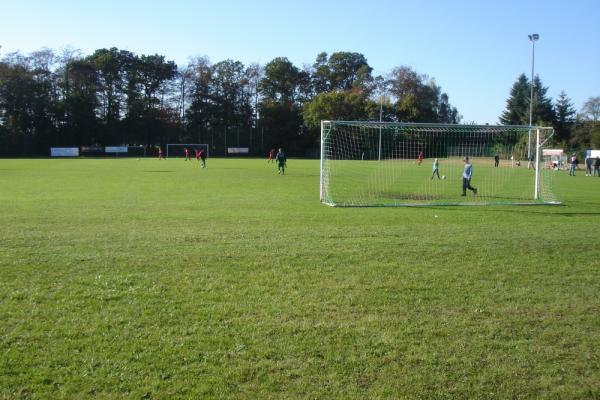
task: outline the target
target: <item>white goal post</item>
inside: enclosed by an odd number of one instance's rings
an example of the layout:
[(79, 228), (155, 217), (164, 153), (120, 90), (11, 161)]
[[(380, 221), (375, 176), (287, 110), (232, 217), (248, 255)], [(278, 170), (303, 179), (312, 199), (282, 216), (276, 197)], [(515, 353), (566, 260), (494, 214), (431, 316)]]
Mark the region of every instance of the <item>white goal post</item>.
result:
[[(349, 121), (321, 121), (320, 202), (333, 206), (401, 206), (446, 205), (541, 204), (559, 204), (553, 190), (553, 176), (557, 173), (549, 157), (542, 151), (551, 145), (553, 129), (548, 127), (396, 123)], [(530, 133), (535, 146), (528, 157), (528, 138)], [(463, 179), (463, 174), (469, 175), (471, 171), (470, 179)]]
[(209, 144), (201, 144), (195, 143), (197, 144), (166, 144), (166, 157), (170, 157), (184, 156), (184, 149), (188, 147), (190, 157), (194, 157), (194, 150), (197, 149), (199, 150), (202, 149), (205, 151), (207, 157), (209, 157)]

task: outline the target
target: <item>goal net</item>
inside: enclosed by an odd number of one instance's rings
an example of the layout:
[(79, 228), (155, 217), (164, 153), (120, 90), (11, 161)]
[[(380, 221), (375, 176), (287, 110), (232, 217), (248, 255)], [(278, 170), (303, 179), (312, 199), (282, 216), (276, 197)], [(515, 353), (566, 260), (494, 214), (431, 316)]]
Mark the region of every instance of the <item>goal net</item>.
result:
[(203, 150), (208, 158), (209, 154), (209, 144), (166, 144), (166, 157), (185, 157), (185, 149), (187, 148), (189, 152), (189, 158), (195, 158), (195, 150)]
[[(551, 128), (520, 126), (492, 126), (336, 121), (323, 121), (321, 127), (320, 195), (322, 202), (334, 206), (480, 205), (487, 204), (559, 204), (552, 188), (553, 176), (556, 172), (549, 157), (544, 155), (543, 149), (549, 146), (553, 132)], [(463, 190), (465, 166), (468, 162), (471, 166), (471, 179), (467, 182), (472, 189)]]

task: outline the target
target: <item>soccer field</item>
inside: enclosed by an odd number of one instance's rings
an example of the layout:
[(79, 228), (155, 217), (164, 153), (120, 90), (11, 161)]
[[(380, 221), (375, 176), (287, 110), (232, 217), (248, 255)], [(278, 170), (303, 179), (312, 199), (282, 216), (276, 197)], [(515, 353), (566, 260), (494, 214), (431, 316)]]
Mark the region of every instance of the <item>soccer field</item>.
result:
[[(600, 398), (600, 179), (558, 172), (553, 181), (560, 206), (433, 207), (413, 208), (334, 208), (319, 204), (319, 161), (289, 159), (285, 176), (277, 175), (275, 164), (253, 159), (209, 159), (205, 170), (194, 162), (172, 159), (121, 159), (0, 160), (0, 399), (101, 398), (169, 399), (182, 398), (288, 399), (457, 398)], [(460, 181), (446, 180), (460, 191)]]

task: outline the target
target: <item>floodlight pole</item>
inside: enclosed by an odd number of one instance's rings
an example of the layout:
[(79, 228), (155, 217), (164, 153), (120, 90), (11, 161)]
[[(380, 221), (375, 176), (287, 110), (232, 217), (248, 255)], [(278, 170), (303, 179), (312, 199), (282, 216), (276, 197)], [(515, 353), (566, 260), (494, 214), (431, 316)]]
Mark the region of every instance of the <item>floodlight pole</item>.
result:
[(539, 162), (541, 154), (540, 155), (541, 149), (540, 134), (541, 133), (539, 127), (536, 130), (536, 145), (535, 167), (535, 172), (534, 195), (534, 199), (539, 201), (540, 183), (539, 185), (540, 175), (540, 166)]
[(324, 137), (325, 139), (324, 130), (324, 125), (325, 123), (322, 119), (321, 124), (320, 147), (320, 183), (319, 187), (320, 195), (320, 202), (324, 202), (325, 198), (324, 191), (323, 192), (324, 184), (324, 166), (325, 150)]
[[(534, 72), (535, 50), (535, 43), (539, 38), (539, 34), (532, 34), (528, 35), (529, 39), (532, 43), (532, 65), (531, 80), (530, 101), (529, 124), (530, 128), (531, 128), (532, 124), (532, 109), (533, 105), (534, 83)], [(530, 129), (528, 136), (528, 166), (531, 162), (531, 129)]]
[[(379, 134), (378, 153), (378, 159), (380, 162), (381, 158), (382, 136), (382, 127), (380, 123), (379, 130)], [(383, 99), (383, 95), (381, 96), (380, 105), (380, 112), (379, 121), (381, 124), (382, 120), (382, 115)]]
[(378, 154), (378, 159), (380, 162), (381, 158), (382, 140), (382, 127), (381, 122), (382, 124), (383, 106), (383, 99), (385, 91), (385, 83), (383, 83), (382, 88), (383, 89), (380, 94), (380, 111), (379, 120), (380, 124), (379, 129), (379, 133)]

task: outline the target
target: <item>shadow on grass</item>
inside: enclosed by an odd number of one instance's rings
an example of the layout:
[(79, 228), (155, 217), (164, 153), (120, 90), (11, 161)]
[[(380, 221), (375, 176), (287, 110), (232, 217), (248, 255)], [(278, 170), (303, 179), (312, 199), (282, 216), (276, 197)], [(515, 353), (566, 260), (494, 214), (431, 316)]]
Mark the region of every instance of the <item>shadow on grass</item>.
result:
[[(491, 205), (488, 207), (476, 207), (477, 211), (489, 213), (530, 214), (561, 216), (566, 217), (583, 216), (600, 216), (600, 211), (577, 211), (579, 210), (568, 211), (575, 206), (596, 207), (600, 206), (598, 203), (569, 201), (568, 204), (537, 204), (513, 206), (514, 205)], [(429, 208), (438, 210), (461, 211), (465, 210), (465, 206), (453, 206), (447, 207), (433, 206)]]

